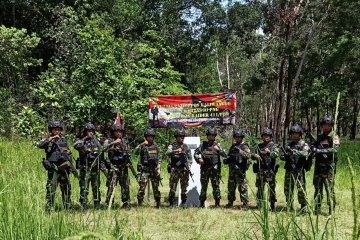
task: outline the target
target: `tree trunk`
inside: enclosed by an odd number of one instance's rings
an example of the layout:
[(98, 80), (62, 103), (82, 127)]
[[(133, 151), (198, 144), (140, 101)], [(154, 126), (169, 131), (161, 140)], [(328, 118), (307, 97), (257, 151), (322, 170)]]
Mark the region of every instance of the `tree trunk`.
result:
[(350, 140), (354, 140), (356, 138), (357, 128), (357, 120), (359, 112), (359, 100), (358, 96), (356, 96), (353, 101), (352, 121), (352, 122), (350, 134)]

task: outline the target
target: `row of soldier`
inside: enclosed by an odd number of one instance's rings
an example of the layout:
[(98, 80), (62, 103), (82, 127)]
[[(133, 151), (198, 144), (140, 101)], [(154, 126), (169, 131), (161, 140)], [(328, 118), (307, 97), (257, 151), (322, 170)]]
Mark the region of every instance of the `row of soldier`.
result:
[[(225, 207), (233, 207), (237, 188), (239, 189), (241, 201), (245, 210), (249, 207), (248, 186), (246, 174), (252, 160), (254, 159), (253, 170), (256, 174), (257, 200), (258, 208), (264, 200), (264, 188), (267, 183), (269, 187), (269, 198), (271, 210), (275, 210), (276, 196), (276, 176), (279, 166), (276, 162), (277, 157), (285, 161), (285, 178), (284, 189), (288, 210), (293, 209), (293, 196), (295, 185), (298, 191), (298, 198), (303, 214), (307, 209), (305, 178), (305, 173), (310, 170), (313, 156), (315, 160), (315, 166), (313, 183), (315, 190), (315, 212), (319, 214), (323, 195), (323, 188), (326, 192), (329, 214), (333, 211), (335, 206), (334, 177), (337, 159), (336, 155), (339, 145), (339, 138), (332, 138), (333, 119), (326, 115), (321, 122), (322, 132), (317, 138), (310, 142), (306, 142), (302, 138), (303, 131), (299, 125), (292, 126), (289, 132), (290, 138), (288, 145), (284, 148), (272, 141), (273, 133), (271, 129), (264, 129), (261, 134), (262, 143), (256, 145), (255, 153), (251, 153), (249, 146), (244, 142), (245, 132), (240, 129), (233, 132), (234, 141), (227, 154), (216, 140), (217, 132), (215, 128), (209, 128), (206, 133), (207, 139), (195, 150), (194, 159), (200, 166), (200, 172), (201, 192), (199, 198), (201, 207), (205, 207), (208, 184), (211, 180), (215, 207), (220, 207), (221, 156), (224, 164), (229, 165), (228, 188), (228, 202)], [(91, 122), (84, 125), (83, 138), (75, 142), (74, 147), (79, 153), (79, 157), (76, 162), (76, 170), (73, 166), (71, 152), (65, 138), (61, 136), (62, 127), (60, 121), (50, 121), (48, 127), (49, 135), (37, 143), (38, 147), (45, 150), (47, 156), (43, 160), (43, 166), (48, 172), (48, 178), (46, 186), (46, 211), (50, 211), (54, 204), (54, 199), (57, 185), (60, 185), (64, 207), (69, 208), (71, 204), (71, 187), (68, 174), (73, 173), (76, 177), (78, 168), (80, 172), (79, 180), (80, 188), (80, 202), (84, 209), (89, 208), (88, 197), (90, 183), (92, 190), (95, 208), (100, 208), (100, 170), (107, 176), (107, 191), (105, 203), (111, 205), (114, 199), (114, 189), (118, 183), (121, 188), (121, 198), (124, 208), (130, 208), (130, 185), (128, 169), (132, 171), (140, 185), (137, 197), (139, 207), (143, 204), (146, 186), (151, 182), (157, 209), (160, 205), (161, 196), (159, 191), (161, 163), (159, 156), (160, 151), (155, 142), (155, 130), (147, 129), (144, 134), (144, 141), (134, 149), (135, 153), (140, 155), (140, 160), (137, 165), (138, 175), (130, 160), (130, 148), (127, 139), (123, 137), (124, 131), (122, 125), (114, 124), (111, 128), (112, 137), (105, 141), (103, 148), (95, 135), (95, 127)], [(174, 207), (177, 184), (180, 180), (181, 198), (181, 203), (185, 205), (187, 198), (187, 191), (192, 161), (190, 148), (184, 143), (185, 131), (181, 129), (177, 129), (174, 134), (175, 142), (169, 145), (166, 153), (171, 159), (167, 169), (170, 174), (170, 189), (168, 197), (169, 205)], [(107, 152), (107, 159), (104, 158), (104, 152)]]

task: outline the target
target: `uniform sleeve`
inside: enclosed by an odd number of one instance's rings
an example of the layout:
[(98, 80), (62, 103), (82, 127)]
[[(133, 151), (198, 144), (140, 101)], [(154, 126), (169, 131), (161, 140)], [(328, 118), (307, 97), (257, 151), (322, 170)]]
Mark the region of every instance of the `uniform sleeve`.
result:
[(197, 163), (199, 163), (199, 159), (201, 158), (202, 147), (202, 143), (196, 150), (195, 148), (194, 154), (194, 158)]
[(192, 164), (193, 161), (192, 160), (191, 151), (189, 147), (186, 152), (187, 160), (188, 160), (188, 164)]
[(173, 153), (172, 154), (173, 149), (171, 144), (170, 144), (167, 149), (166, 154), (167, 156), (171, 157)]
[(274, 145), (271, 149), (270, 153), (270, 157), (272, 158), (276, 158), (280, 156), (279, 151), (279, 147), (276, 145)]
[(310, 153), (310, 145), (309, 147), (308, 143), (304, 143), (302, 149), (295, 152), (294, 155), (301, 157), (305, 157), (305, 158), (309, 157)]
[(217, 143), (217, 144), (219, 148), (220, 149), (218, 153), (219, 153), (220, 156), (224, 157), (228, 156), (227, 155), (225, 151), (221, 146), (220, 143)]
[(74, 148), (79, 151), (84, 147), (84, 141), (81, 139), (77, 140), (74, 144)]
[(245, 146), (244, 144), (243, 149), (240, 153), (240, 154), (243, 158), (248, 159), (251, 157), (251, 153), (250, 149), (246, 144)]
[(36, 146), (41, 149), (45, 149), (47, 148), (49, 143), (48, 138), (44, 138), (42, 139), (36, 143)]
[(106, 141), (105, 139), (104, 145), (104, 149), (108, 149), (112, 144), (108, 138)]

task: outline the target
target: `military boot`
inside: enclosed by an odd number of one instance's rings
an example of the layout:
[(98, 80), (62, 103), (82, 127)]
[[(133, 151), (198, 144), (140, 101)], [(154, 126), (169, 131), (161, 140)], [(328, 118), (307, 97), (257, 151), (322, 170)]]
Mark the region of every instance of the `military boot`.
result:
[(138, 207), (142, 207), (143, 205), (143, 200), (142, 199), (138, 199)]
[(276, 208), (275, 210), (275, 202), (272, 201), (270, 204), (270, 208), (272, 212), (275, 212)]
[(95, 202), (94, 203), (94, 208), (97, 210), (99, 210), (101, 206), (100, 207), (100, 203), (101, 202), (97, 201)]
[(200, 201), (200, 206), (199, 207), (201, 208), (205, 208), (205, 201), (203, 200)]
[(249, 209), (249, 207), (248, 202), (244, 202), (242, 206), (242, 207), (245, 211)]
[(174, 201), (173, 200), (169, 200), (169, 207), (172, 208), (174, 207)]
[(233, 203), (234, 202), (230, 201), (225, 205), (225, 208), (232, 208), (233, 207)]
[(155, 206), (155, 208), (159, 209), (160, 207), (160, 201), (156, 201)]
[(122, 208), (126, 209), (130, 209), (130, 205), (129, 202), (124, 202), (122, 206)]
[(220, 208), (221, 207), (220, 204), (220, 200), (216, 200), (215, 203), (215, 208)]

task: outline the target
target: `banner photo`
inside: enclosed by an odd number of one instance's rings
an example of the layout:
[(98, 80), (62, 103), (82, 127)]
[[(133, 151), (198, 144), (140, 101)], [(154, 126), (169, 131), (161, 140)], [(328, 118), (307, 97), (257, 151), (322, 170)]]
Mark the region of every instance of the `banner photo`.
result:
[(236, 101), (236, 94), (231, 92), (223, 92), (225, 93), (203, 94), (175, 95), (163, 96), (154, 96), (149, 98), (149, 123), (152, 128), (164, 128), (194, 126), (226, 125), (235, 125)]

